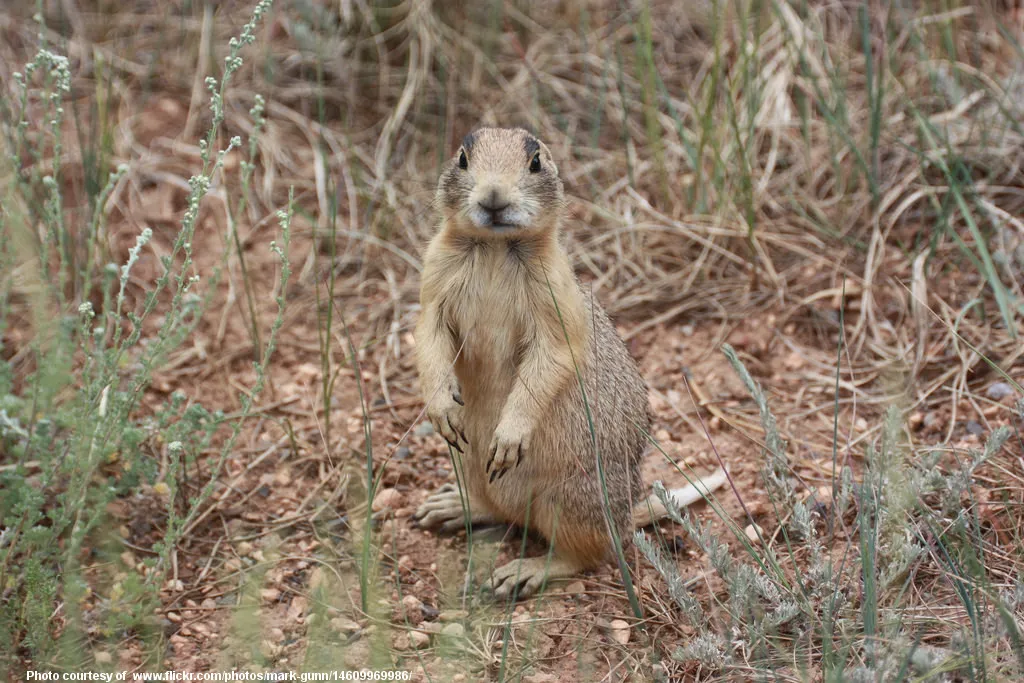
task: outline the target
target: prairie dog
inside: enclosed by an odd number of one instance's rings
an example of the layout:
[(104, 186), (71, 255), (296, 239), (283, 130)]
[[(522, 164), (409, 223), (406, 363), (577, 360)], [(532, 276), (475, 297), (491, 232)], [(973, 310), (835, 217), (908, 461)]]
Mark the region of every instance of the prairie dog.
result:
[(451, 446), (464, 490), (446, 484), (416, 511), (422, 527), (462, 528), (466, 500), (470, 523), (511, 523), (535, 529), (553, 545), (554, 555), (515, 560), (495, 570), (489, 585), (497, 597), (532, 594), (549, 578), (572, 576), (611, 557), (613, 525), (621, 538), (637, 524), (653, 520), (644, 498), (639, 466), (650, 424), (647, 388), (634, 362), (601, 306), (580, 288), (559, 237), (566, 204), (556, 165), (546, 145), (523, 129), (483, 128), (469, 134), (441, 174), (435, 200), (442, 222), (426, 251), (421, 286), (421, 313), (416, 330), (417, 365), (428, 418)]

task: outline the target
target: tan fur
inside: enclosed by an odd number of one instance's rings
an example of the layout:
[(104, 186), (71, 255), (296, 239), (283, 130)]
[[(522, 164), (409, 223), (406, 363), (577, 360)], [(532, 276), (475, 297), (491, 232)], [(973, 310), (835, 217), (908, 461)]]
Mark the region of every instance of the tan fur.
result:
[[(524, 131), (516, 129), (482, 129), (471, 135), (441, 176), (437, 202), (442, 215), (441, 227), (426, 251), (421, 289), (421, 315), (416, 331), (418, 368), (428, 416), (453, 449), (474, 517), (526, 525), (545, 536), (555, 548), (559, 576), (597, 565), (610, 556), (612, 526), (622, 535), (632, 528), (634, 504), (640, 500), (639, 464), (649, 426), (646, 385), (600, 305), (580, 288), (558, 237), (565, 207), (562, 190), (549, 150)], [(463, 517), (450, 490), (436, 494), (418, 514), (428, 526)], [(522, 582), (527, 592), (541, 585), (537, 577), (507, 572), (494, 578), (499, 596)], [(480, 205), (498, 206), (507, 201), (507, 207), (492, 215)], [(535, 562), (515, 566), (532, 572), (542, 565)], [(460, 156), (468, 150), (466, 170), (459, 167)], [(541, 169), (531, 173), (531, 162)]]

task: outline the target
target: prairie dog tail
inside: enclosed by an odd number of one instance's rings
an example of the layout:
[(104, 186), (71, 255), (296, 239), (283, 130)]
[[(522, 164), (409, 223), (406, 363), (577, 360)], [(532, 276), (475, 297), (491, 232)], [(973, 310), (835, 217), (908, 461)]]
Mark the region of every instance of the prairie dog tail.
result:
[[(668, 494), (680, 509), (684, 508), (703, 498), (722, 486), (728, 480), (724, 469), (720, 468), (710, 475), (684, 487), (667, 491)], [(644, 500), (634, 506), (633, 511), (633, 521), (635, 529), (646, 527), (667, 517), (667, 511), (665, 506), (655, 494), (651, 494)]]

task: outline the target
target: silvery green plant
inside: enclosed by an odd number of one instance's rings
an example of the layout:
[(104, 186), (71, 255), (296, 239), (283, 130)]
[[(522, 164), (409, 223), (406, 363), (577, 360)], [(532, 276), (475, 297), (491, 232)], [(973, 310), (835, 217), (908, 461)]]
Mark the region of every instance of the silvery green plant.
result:
[[(1024, 603), (1024, 589), (1019, 581), (997, 590), (984, 564), (977, 513), (970, 500), (979, 470), (1003, 449), (1012, 433), (1007, 427), (994, 430), (981, 449), (969, 451), (956, 468), (943, 469), (938, 451), (910, 459), (899, 410), (891, 407), (884, 416), (880, 437), (866, 446), (862, 480), (857, 482), (850, 467), (839, 473), (831, 513), (810, 496), (800, 497), (788, 475), (783, 444), (762, 392), (730, 348), (724, 351), (757, 403), (766, 433), (767, 464), (762, 473), (780, 519), (789, 520), (775, 535), (788, 552), (780, 558), (773, 549), (750, 543), (729, 519), (725, 530), (739, 541), (732, 548), (709, 523), (698, 524), (680, 510), (658, 482), (653, 487), (673, 521), (678, 522), (706, 557), (711, 570), (724, 581), (729, 595), (705, 609), (688, 590), (671, 558), (643, 533), (635, 534), (636, 545), (667, 583), (669, 595), (699, 634), (671, 657), (715, 671), (742, 664), (742, 671), (776, 668), (782, 642), (800, 659), (807, 647), (819, 657), (825, 681), (902, 680), (911, 674), (926, 680), (984, 679), (987, 641), (1022, 642), (1014, 616)], [(975, 629), (966, 629), (946, 647), (925, 644), (907, 622), (902, 607), (913, 575), (925, 562), (939, 565), (931, 569), (956, 577), (967, 614), (976, 614)], [(837, 545), (826, 536), (842, 528), (857, 536)], [(846, 520), (851, 510), (857, 514), (852, 527)]]
[(757, 405), (761, 422), (765, 432), (765, 464), (763, 468), (763, 478), (773, 500), (781, 504), (791, 505), (794, 501), (795, 487), (790, 473), (789, 462), (786, 453), (786, 443), (779, 433), (776, 420), (769, 407), (765, 396), (760, 386), (751, 376), (746, 368), (739, 359), (734, 349), (725, 343), (721, 349)]
[(704, 632), (699, 634), (684, 646), (676, 649), (672, 656), (676, 660), (687, 662), (698, 662), (713, 671), (717, 671), (725, 666), (728, 660), (725, 644), (721, 636), (712, 632)]
[[(271, 5), (270, 0), (261, 0), (238, 38), (231, 40), (221, 79), (207, 79), (214, 121), (200, 143), (202, 168), (190, 179), (186, 210), (170, 251), (158, 261), (158, 273), (140, 301), (131, 295), (154, 234), (148, 227), (139, 231), (124, 263), (92, 268), (102, 254), (108, 199), (132, 169), (124, 163), (109, 173), (83, 226), (67, 223), (61, 170), (64, 100), (70, 91), (72, 76), (67, 58), (44, 47), (13, 81), (18, 96), (13, 110), (4, 108), (13, 124), (5, 128), (11, 168), (26, 170), (10, 174), (11, 190), (0, 196), (0, 261), (33, 275), (29, 283), (35, 335), (31, 346), (35, 371), (23, 378), (24, 393), (14, 394), (13, 367), (0, 360), (0, 441), (14, 467), (0, 470), (0, 583), (7, 597), (0, 609), (0, 660), (26, 649), (34, 660), (90, 667), (79, 640), (84, 628), (81, 603), (89, 593), (80, 561), (87, 546), (105, 547), (106, 505), (118, 495), (138, 494), (140, 485), (153, 482), (157, 469), (141, 447), (148, 442), (164, 449), (167, 525), (163, 540), (139, 566), (122, 568), (99, 603), (100, 633), (116, 634), (148, 624), (173, 549), (181, 534), (200, 514), (225, 459), (262, 390), (283, 318), (290, 268), (288, 259), (293, 201), (278, 214), (281, 237), (269, 246), (281, 264), (276, 296), (278, 312), (258, 362), (255, 387), (241, 396), (242, 410), (230, 423), (230, 434), (213, 473), (197, 497), (185, 500), (181, 485), (199, 453), (208, 448), (226, 419), (177, 393), (150, 417), (137, 416), (139, 401), (166, 355), (181, 345), (201, 319), (218, 279), (219, 269), (204, 283), (194, 264), (192, 244), (205, 196), (223, 174), (225, 156), (242, 145), (241, 137), (233, 136), (221, 150), (215, 147), (224, 118), (224, 98), (231, 76), (242, 66), (241, 49), (254, 41), (256, 27)], [(253, 176), (254, 137), (264, 125), (262, 99), (256, 100), (249, 165), (243, 169), (243, 183)], [(0, 278), (0, 329), (7, 323), (13, 280)], [(59, 598), (65, 616), (61, 637), (55, 640), (51, 616)], [(154, 333), (146, 322), (159, 307), (164, 321)], [(117, 477), (108, 475), (107, 465), (122, 463)], [(117, 567), (116, 553), (100, 566)], [(86, 245), (76, 256), (74, 244)], [(42, 119), (42, 131), (32, 129)]]
[(665, 580), (669, 594), (691, 625), (698, 629), (705, 627), (705, 617), (700, 604), (687, 588), (685, 583), (677, 568), (670, 559), (665, 556), (658, 545), (650, 540), (642, 530), (637, 530), (634, 535), (634, 542), (643, 554)]

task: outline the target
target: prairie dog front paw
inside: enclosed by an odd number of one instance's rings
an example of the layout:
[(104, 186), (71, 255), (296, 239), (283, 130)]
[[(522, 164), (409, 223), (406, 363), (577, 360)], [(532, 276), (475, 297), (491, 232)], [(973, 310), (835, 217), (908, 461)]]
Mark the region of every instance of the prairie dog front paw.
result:
[(426, 408), (427, 415), (437, 432), (454, 448), (461, 453), (468, 442), (464, 431), (463, 410), (464, 402), (461, 395), (461, 389), (456, 379), (452, 376), (448, 378), (443, 386), (433, 395)]
[(519, 465), (529, 448), (531, 430), (519, 420), (503, 419), (496, 428), (488, 451), (489, 457), (486, 468), (491, 483), (505, 475), (510, 469)]

